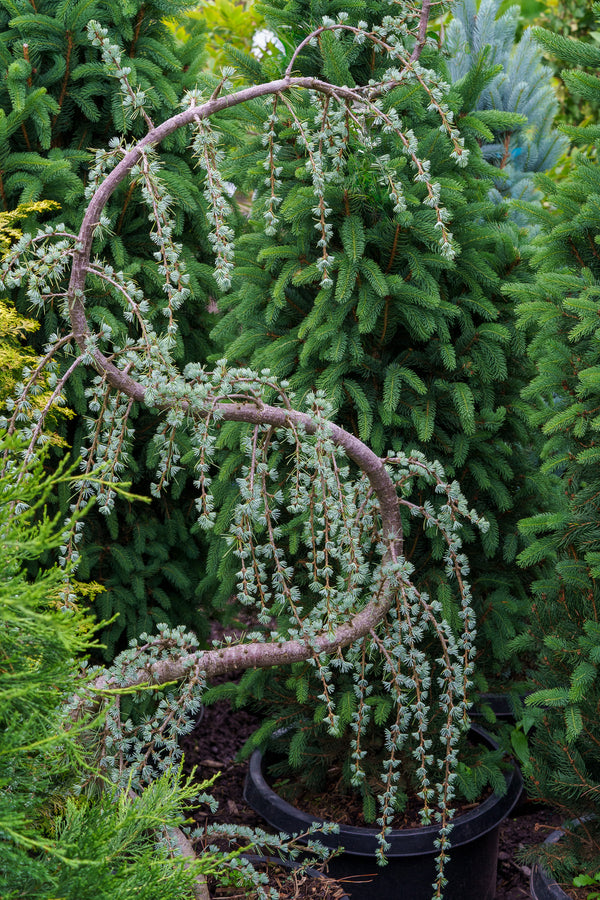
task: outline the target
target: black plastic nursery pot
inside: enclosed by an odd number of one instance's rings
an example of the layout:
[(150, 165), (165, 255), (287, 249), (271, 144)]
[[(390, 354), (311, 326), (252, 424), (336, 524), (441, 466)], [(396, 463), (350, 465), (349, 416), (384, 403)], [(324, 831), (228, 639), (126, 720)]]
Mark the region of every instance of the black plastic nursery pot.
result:
[[(538, 864), (534, 864), (532, 871), (530, 882), (530, 891), (532, 900), (569, 900), (568, 896), (559, 884)], [(559, 839), (563, 832), (558, 831), (553, 833), (548, 839), (550, 841), (555, 833)]]
[[(338, 834), (322, 834), (316, 835), (324, 845), (331, 848), (343, 847), (345, 851), (330, 862), (328, 872), (335, 878), (351, 878), (346, 887), (351, 900), (431, 900), (435, 871), (437, 827), (431, 826), (392, 831), (387, 838), (390, 848), (386, 855), (389, 863), (382, 867), (377, 865), (375, 854), (378, 844), (378, 829), (340, 825)], [(451, 838), (451, 857), (446, 869), (447, 884), (444, 890), (444, 900), (493, 900), (495, 894), (499, 832), (500, 825), (516, 804), (522, 790), (522, 777), (515, 765), (506, 776), (507, 788), (505, 795), (494, 794), (473, 809), (455, 818)], [(302, 832), (312, 823), (324, 821), (299, 810), (282, 799), (268, 784), (263, 774), (263, 757), (259, 750), (252, 754), (243, 796), (251, 807), (272, 826), (287, 833)], [(472, 726), (472, 731), (478, 742), (496, 750), (497, 745), (493, 738), (477, 726)]]
[[(570, 900), (569, 896), (550, 874), (540, 865), (536, 863), (533, 867), (530, 880), (530, 891), (532, 900)], [(565, 832), (559, 829), (552, 832), (544, 842), (546, 844), (555, 844), (564, 836)], [(576, 823), (585, 821), (585, 819), (580, 819)]]
[(470, 711), (471, 717), (477, 718), (482, 717), (481, 706), (489, 706), (498, 720), (514, 723), (515, 719), (515, 715), (510, 695), (497, 693), (485, 693), (480, 695), (478, 701)]

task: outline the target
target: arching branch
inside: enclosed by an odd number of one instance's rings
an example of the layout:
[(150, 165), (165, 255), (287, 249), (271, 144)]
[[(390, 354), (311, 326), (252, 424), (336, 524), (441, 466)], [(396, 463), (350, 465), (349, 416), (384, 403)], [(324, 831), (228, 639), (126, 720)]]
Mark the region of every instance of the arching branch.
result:
[[(134, 401), (164, 414), (157, 433), (159, 484), (167, 483), (183, 454), (177, 446), (178, 428), (193, 447), (189, 456), (198, 475), (200, 524), (215, 522), (208, 487), (215, 422), (247, 423), (255, 429), (242, 451), (251, 462), (235, 473), (240, 492), (228, 537), (240, 561), (239, 596), (243, 602), (260, 605), (259, 621), (279, 616), (279, 632), (200, 651), (196, 638), (159, 624), (157, 637), (142, 636), (74, 699), (73, 719), (89, 706), (106, 702), (109, 719), (115, 692), (179, 682), (176, 699), (160, 700), (161, 718), (153, 727), (161, 739), (146, 741), (144, 727), (115, 722), (102, 751), (108, 766), (110, 749), (129, 728), (126, 746), (136, 746), (142, 782), (171, 740), (176, 745), (178, 723), (197, 711), (204, 680), (249, 669), (312, 661), (326, 694), (327, 722), (336, 731), (335, 703), (326, 686), (335, 665), (352, 667), (359, 696), (359, 718), (366, 721), (365, 658), (372, 648), (382, 667), (377, 677), (392, 694), (398, 714), (423, 751), (429, 739), (425, 700), (438, 705), (446, 776), (455, 762), (455, 744), (467, 714), (474, 630), (468, 582), (462, 578), (459, 530), (461, 517), (481, 525), (476, 515), (470, 514), (456, 484), (447, 484), (439, 463), (428, 464), (417, 455), (382, 459), (355, 436), (328, 420), (322, 396), (313, 396), (304, 412), (297, 410), (269, 375), (216, 369), (213, 373), (191, 364), (180, 374), (168, 351), (177, 325), (173, 311), (187, 296), (179, 252), (168, 226), (157, 225), (159, 272), (166, 277), (168, 324), (160, 335), (153, 330), (153, 313), (141, 321), (149, 306), (133, 283), (107, 265), (104, 278), (125, 301), (125, 321), (141, 323), (143, 340), (112, 338), (109, 326), (93, 331), (85, 306), (86, 279), (101, 272), (103, 261), (91, 262), (93, 240), (113, 191), (130, 175), (143, 181), (142, 194), (156, 223), (170, 201), (159, 179), (153, 177), (150, 153), (179, 128), (197, 125), (193, 151), (205, 164), (217, 230), (226, 231), (221, 178), (211, 180), (219, 160), (216, 137), (207, 124), (211, 117), (244, 103), (304, 89), (330, 99), (310, 128), (297, 116), (294, 122), (299, 142), (310, 160), (314, 197), (325, 198), (326, 170), (319, 149), (334, 107), (345, 119), (342, 155), (352, 133), (367, 140), (371, 125), (392, 136), (424, 188), (422, 201), (434, 211), (441, 255), (454, 253), (440, 186), (430, 175), (430, 162), (420, 158), (419, 141), (411, 129), (404, 127), (394, 106), (377, 99), (407, 78), (424, 90), (449, 142), (448, 155), (464, 166), (468, 157), (436, 76), (415, 64), (425, 44), (431, 1), (425, 0), (419, 17), (411, 7), (411, 23), (419, 22), (412, 59), (388, 23), (370, 32), (329, 21), (301, 43), (282, 78), (200, 101), (195, 91), (188, 95), (185, 108), (151, 130), (133, 146), (100, 153), (90, 181), (91, 198), (76, 241), (53, 251), (52, 274), (59, 278), (72, 258), (67, 300), (69, 325), (80, 355), (72, 366), (87, 363), (101, 376), (92, 392), (98, 423), (92, 443), (101, 444), (100, 435), (118, 435), (115, 448), (107, 438), (104, 459), (121, 458), (126, 417)], [(352, 88), (291, 74), (300, 51), (327, 30), (347, 33), (376, 44), (390, 62), (383, 81)], [(442, 540), (449, 577), (455, 576), (463, 631), (457, 639), (439, 603), (413, 583), (411, 564), (403, 558), (402, 510)], [(48, 297), (44, 261), (26, 266), (27, 247), (23, 243), (4, 266), (16, 281), (30, 271), (35, 294)], [(423, 774), (425, 796), (437, 796), (444, 841), (449, 827), (450, 778), (434, 792)], [(288, 526), (306, 547), (305, 559), (290, 566), (278, 539)], [(399, 174), (388, 171), (382, 182), (398, 216), (405, 210)], [(394, 785), (393, 771), (403, 735), (389, 760), (385, 798), (381, 801), (383, 842)], [(408, 500), (415, 479), (442, 495), (439, 503)], [(325, 221), (328, 208), (322, 199), (319, 247), (333, 228)], [(299, 569), (308, 585), (306, 601), (293, 577)], [(96, 398), (105, 388), (118, 393), (103, 405)], [(272, 141), (268, 164), (276, 174), (278, 164)], [(291, 458), (297, 479), (285, 484)], [(271, 178), (271, 217), (277, 199)], [(181, 279), (170, 278), (173, 268), (182, 273)], [(266, 126), (275, 129), (273, 112)], [(94, 45), (103, 41), (98, 28)], [(285, 453), (288, 437), (294, 450)], [(101, 180), (109, 163), (115, 167)], [(273, 525), (281, 513), (281, 529)], [(229, 262), (229, 244), (222, 257)]]

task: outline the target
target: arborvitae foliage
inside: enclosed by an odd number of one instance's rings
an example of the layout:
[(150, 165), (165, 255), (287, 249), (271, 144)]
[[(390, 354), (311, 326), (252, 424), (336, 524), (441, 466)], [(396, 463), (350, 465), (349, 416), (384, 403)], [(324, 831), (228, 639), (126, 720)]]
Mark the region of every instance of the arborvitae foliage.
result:
[[(426, 93), (416, 83), (400, 86), (385, 96), (385, 108), (399, 118), (427, 157), (439, 187), (456, 258), (440, 249), (437, 237), (441, 228), (421, 178), (408, 166), (402, 142), (387, 128), (381, 136), (353, 135), (343, 119), (328, 122), (331, 137), (321, 143), (302, 147), (304, 125), (328, 116), (328, 107), (301, 95), (276, 102), (270, 132), (247, 146), (230, 163), (232, 175), (254, 193), (251, 232), (239, 240), (232, 292), (222, 300), (223, 317), (213, 334), (232, 363), (243, 360), (259, 368), (267, 365), (302, 395), (313, 388), (323, 389), (338, 408), (338, 420), (380, 452), (386, 446), (415, 448), (439, 458), (491, 523), (482, 544), (469, 547), (484, 654), (489, 671), (496, 669), (526, 607), (525, 577), (514, 564), (519, 544), (517, 520), (541, 504), (532, 441), (520, 395), (531, 373), (523, 336), (515, 331), (513, 305), (499, 290), (504, 278), (527, 278), (526, 248), (517, 229), (508, 221), (506, 207), (488, 199), (491, 169), (482, 158), (478, 143), (515, 121), (510, 113), (476, 109), (478, 98), (498, 73), (482, 60), (452, 90), (449, 98), (471, 153), (467, 168), (457, 168)], [(386, 64), (382, 56), (345, 38), (325, 34), (294, 58), (293, 71), (322, 74), (349, 85), (380, 79)], [(331, 3), (277, 0), (259, 6), (270, 26), (290, 45), (300, 24), (330, 10)], [(380, 21), (394, 4), (359, 1), (344, 5), (350, 23)], [(445, 579), (431, 556), (411, 559), (440, 600), (446, 595)], [(340, 167), (324, 180), (320, 207), (314, 203), (315, 158), (339, 153)], [(419, 62), (445, 73), (443, 59), (429, 47)], [(327, 231), (327, 253), (313, 245), (320, 229)], [(391, 171), (398, 187), (396, 201), (384, 181)], [(269, 177), (264, 157), (274, 156), (277, 175)]]
[[(566, 865), (557, 864), (557, 873), (596, 872), (600, 866), (600, 765), (598, 714), (600, 699), (600, 521), (598, 502), (600, 449), (598, 442), (600, 386), (600, 363), (598, 317), (600, 290), (600, 166), (597, 161), (575, 153), (571, 175), (558, 186), (545, 179), (542, 184), (551, 205), (543, 211), (535, 210), (535, 219), (542, 224), (535, 259), (537, 273), (534, 284), (510, 287), (518, 299), (521, 326), (536, 325), (529, 348), (538, 372), (526, 393), (534, 408), (533, 423), (541, 427), (545, 436), (543, 470), (560, 475), (565, 495), (564, 507), (550, 516), (533, 517), (522, 522), (522, 529), (537, 538), (522, 558), (523, 564), (544, 562), (545, 574), (535, 583), (530, 630), (515, 645), (519, 652), (537, 650), (537, 669), (531, 673), (532, 685), (539, 689), (526, 701), (537, 719), (525, 768), (531, 794), (558, 807), (567, 819), (594, 813), (577, 841), (568, 848)], [(583, 62), (597, 70), (600, 65), (600, 49), (547, 32), (537, 34), (547, 49), (571, 62)], [(600, 78), (576, 71), (563, 77), (575, 96), (592, 101), (600, 100)], [(599, 125), (566, 129), (573, 142), (598, 146)], [(564, 842), (548, 851), (548, 859), (559, 857)]]
[[(0, 208), (12, 210), (18, 203), (42, 198), (57, 201), (61, 212), (43, 221), (60, 222), (76, 233), (81, 222), (87, 192), (95, 185), (95, 152), (115, 138), (114, 153), (118, 158), (124, 144), (144, 134), (151, 119), (163, 120), (174, 111), (186, 86), (194, 86), (201, 67), (203, 35), (200, 23), (191, 23), (185, 43), (177, 42), (163, 21), (164, 17), (177, 15), (190, 6), (190, 2), (146, 2), (130, 0), (60, 2), (53, 0), (1, 0), (0, 11), (0, 151)], [(194, 611), (198, 605), (193, 584), (203, 573), (185, 493), (189, 486), (182, 477), (178, 486), (179, 494), (150, 507), (119, 506), (119, 524), (92, 513), (94, 547), (81, 549), (86, 562), (81, 571), (85, 578), (111, 580), (98, 615), (107, 620), (120, 613), (104, 636), (109, 656), (117, 641), (132, 637), (161, 620), (186, 622), (203, 628)], [(174, 206), (173, 239), (181, 243), (189, 295), (185, 308), (175, 313), (180, 323), (175, 354), (182, 363), (205, 359), (211, 316), (206, 312), (216, 288), (210, 267), (204, 263), (210, 251), (205, 223), (202, 179), (188, 153), (183, 131), (166, 140), (161, 173)], [(164, 296), (164, 275), (152, 254), (158, 249), (147, 233), (147, 218), (136, 202), (142, 190), (138, 182), (116, 192), (106, 210), (105, 232), (97, 248), (125, 278), (135, 277), (142, 290)], [(85, 379), (77, 372), (68, 387), (67, 403), (78, 415), (61, 434), (74, 447), (79, 447), (91, 420), (86, 418)], [(119, 66), (92, 46), (85, 27), (95, 17), (122, 49), (122, 70), (131, 83), (131, 97), (124, 94), (114, 73)], [(142, 435), (153, 423), (148, 415), (128, 465), (138, 493), (149, 493), (148, 453), (152, 453)], [(118, 320), (117, 305), (97, 281), (93, 317), (124, 337), (128, 327)], [(45, 311), (35, 345), (38, 352), (60, 327), (55, 306)], [(131, 106), (133, 94), (145, 98), (143, 115)], [(12, 294), (20, 312), (30, 312), (30, 306), (20, 295)], [(162, 568), (161, 546), (170, 548), (170, 567)], [(61, 494), (62, 511), (66, 511), (69, 495)], [(30, 229), (36, 220), (32, 214), (26, 224)], [(155, 309), (154, 315), (161, 319), (164, 311)]]
[(527, 28), (517, 42), (516, 35), (519, 22), (519, 6), (513, 6), (500, 15), (501, 0), (457, 0), (452, 7), (453, 18), (448, 25), (444, 39), (444, 50), (449, 53), (448, 67), (454, 81), (458, 81), (477, 66), (502, 66), (501, 70), (477, 98), (476, 109), (517, 113), (523, 116), (522, 125), (495, 129), (493, 142), (482, 140), (481, 145), (484, 158), (503, 171), (501, 177), (495, 179), (494, 196), (530, 201), (541, 196), (534, 188), (534, 173), (549, 171), (568, 147), (570, 142), (553, 125), (559, 107), (551, 82), (551, 70), (541, 62), (541, 50), (536, 46), (531, 29)]

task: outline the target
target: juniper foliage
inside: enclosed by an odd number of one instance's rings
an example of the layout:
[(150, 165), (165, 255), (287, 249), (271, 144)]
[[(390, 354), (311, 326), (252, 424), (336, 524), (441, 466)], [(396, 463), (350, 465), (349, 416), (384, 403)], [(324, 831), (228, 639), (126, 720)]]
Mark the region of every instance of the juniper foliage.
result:
[[(60, 611), (60, 597), (64, 573), (57, 568), (45, 570), (34, 582), (27, 577), (27, 565), (49, 547), (61, 542), (62, 524), (44, 514), (47, 501), (60, 484), (74, 477), (63, 464), (51, 477), (45, 473), (45, 459), (37, 454), (31, 458), (24, 473), (18, 456), (24, 451), (23, 441), (1, 435), (0, 446), (6, 462), (0, 480), (0, 590), (1, 604), (0, 652), (3, 660), (0, 675), (0, 875), (4, 897), (89, 896), (90, 885), (94, 882), (97, 896), (126, 896), (121, 889), (141, 882), (139, 865), (145, 865), (145, 896), (152, 898), (191, 895), (192, 876), (182, 872), (180, 863), (170, 864), (167, 855), (153, 849), (148, 838), (143, 859), (133, 861), (142, 847), (134, 834), (133, 821), (139, 838), (148, 830), (159, 808), (173, 825), (181, 822), (181, 804), (191, 791), (171, 777), (147, 796), (143, 809), (123, 800), (118, 815), (114, 815), (114, 796), (102, 802), (67, 800), (84, 771), (91, 770), (82, 735), (98, 724), (83, 716), (76, 728), (68, 716), (66, 700), (83, 685), (79, 662), (95, 646), (94, 623), (82, 613)], [(98, 881), (99, 864), (114, 869), (111, 885)], [(124, 865), (132, 866), (127, 879), (122, 877)], [(128, 828), (122, 819), (129, 815)]]

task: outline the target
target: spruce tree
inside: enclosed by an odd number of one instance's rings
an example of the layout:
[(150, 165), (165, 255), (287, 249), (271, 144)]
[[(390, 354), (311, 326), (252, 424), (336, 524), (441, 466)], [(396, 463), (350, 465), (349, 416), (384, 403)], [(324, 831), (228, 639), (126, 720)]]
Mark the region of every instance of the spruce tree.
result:
[[(393, 133), (370, 142), (369, 136), (352, 134), (343, 121), (329, 124), (333, 134), (343, 135), (345, 159), (324, 182), (320, 209), (313, 202), (314, 157), (328, 154), (327, 143), (301, 148), (294, 139), (306, 123), (327, 115), (327, 109), (302, 96), (276, 105), (270, 134), (258, 137), (230, 160), (231, 174), (254, 193), (250, 232), (239, 240), (232, 292), (222, 300), (223, 317), (212, 334), (231, 363), (246, 362), (259, 369), (267, 365), (280, 377), (285, 377), (300, 396), (314, 388), (323, 389), (335, 404), (339, 421), (379, 451), (388, 446), (418, 449), (438, 458), (491, 523), (482, 545), (468, 546), (481, 631), (481, 649), (488, 671), (500, 670), (507, 645), (527, 611), (526, 574), (517, 570), (518, 520), (541, 503), (534, 448), (520, 395), (531, 374), (523, 335), (515, 330), (513, 302), (501, 292), (503, 278), (528, 278), (526, 238), (509, 222), (506, 205), (489, 200), (491, 168), (482, 157), (478, 142), (522, 119), (514, 114), (476, 107), (479, 99), (498, 73), (482, 59), (451, 89), (450, 102), (470, 150), (469, 165), (457, 169), (428, 99), (417, 83), (395, 89), (386, 97), (386, 108), (402, 121), (435, 173), (456, 257), (442, 251), (436, 238), (443, 226), (429, 207), (425, 186), (406, 163), (405, 148)], [(325, 35), (294, 58), (293, 69), (304, 75), (323, 74), (349, 85), (382, 78), (383, 57), (344, 38)], [(269, 26), (291, 46), (301, 23), (314, 22), (332, 6), (313, 0), (275, 0), (258, 5)], [(359, 1), (343, 5), (350, 22), (383, 22), (394, 4)], [(412, 559), (433, 593), (443, 601), (447, 586), (434, 557)], [(449, 77), (442, 56), (428, 45), (417, 63)], [(393, 201), (385, 181), (391, 171), (405, 199)], [(327, 251), (314, 248), (315, 229), (327, 230)], [(265, 178), (265, 154), (276, 157), (276, 178)]]
[[(202, 71), (204, 33), (201, 21), (189, 20), (185, 43), (177, 39), (163, 19), (183, 14), (192, 4), (183, 0), (177, 2), (126, 0), (60, 2), (56, 0), (0, 0), (0, 66), (5, 76), (0, 81), (0, 208), (12, 211), (19, 203), (42, 199), (56, 202), (61, 209), (51, 215), (30, 215), (25, 227), (62, 222), (68, 231), (78, 231), (89, 191), (94, 189), (96, 153), (110, 143), (117, 158), (125, 144), (143, 135), (153, 117), (160, 121), (172, 113), (184, 90), (195, 85)], [(109, 659), (116, 645), (162, 620), (192, 623), (202, 631), (206, 618), (197, 616), (196, 581), (204, 575), (203, 554), (192, 532), (190, 482), (181, 474), (173, 494), (147, 507), (118, 501), (118, 511), (108, 517), (92, 512), (79, 572), (81, 580), (102, 581), (108, 589), (97, 600), (98, 617), (108, 620), (119, 614), (103, 635)], [(179, 325), (175, 355), (182, 362), (203, 360), (210, 345), (206, 336), (214, 319), (208, 311), (217, 289), (208, 260), (211, 252), (204, 215), (207, 207), (202, 178), (189, 156), (183, 131), (166, 141), (161, 171), (174, 207), (173, 240), (181, 243), (189, 297), (184, 307), (175, 312)], [(168, 307), (161, 264), (153, 255), (158, 248), (147, 235), (147, 218), (139, 209), (140, 184), (124, 187), (116, 193), (106, 211), (104, 237), (97, 249), (110, 260), (116, 271), (136, 280), (141, 290), (164, 297), (163, 308), (154, 310), (155, 319), (162, 320)], [(85, 395), (90, 383), (77, 371), (67, 386), (67, 405), (77, 414), (61, 431), (62, 439), (76, 449), (84, 442), (84, 433), (97, 425), (88, 415)], [(130, 84), (131, 97), (121, 92), (115, 61), (107, 62), (90, 42), (85, 27), (95, 17), (123, 50), (122, 69)], [(138, 493), (149, 494), (154, 447), (140, 436), (127, 463)], [(124, 338), (129, 327), (119, 320), (119, 306), (96, 281), (94, 321), (103, 322)], [(38, 352), (60, 327), (57, 308), (45, 310), (37, 337), (31, 340)], [(30, 303), (15, 291), (10, 297), (22, 314), (30, 313)], [(148, 413), (138, 425), (140, 435), (154, 424)], [(144, 114), (132, 107), (133, 95), (144, 98)], [(68, 509), (69, 495), (64, 489), (58, 498), (63, 512)], [(131, 420), (138, 420), (140, 411), (135, 406), (130, 410)]]
[[(550, 67), (542, 64), (541, 51), (536, 44), (531, 29), (527, 28), (518, 41), (516, 36), (520, 19), (518, 6), (512, 6), (501, 14), (501, 0), (457, 0), (452, 7), (452, 19), (446, 29), (443, 47), (449, 55), (448, 66), (453, 82), (461, 79), (476, 66), (501, 66), (500, 70), (477, 98), (476, 109), (515, 113), (523, 116), (522, 123), (494, 129), (493, 141), (481, 140), (483, 157), (503, 172), (494, 181), (493, 196), (530, 201), (534, 199), (541, 200), (541, 193), (534, 188), (534, 175), (551, 169), (569, 146), (569, 140), (554, 127), (558, 104), (552, 84)], [(520, 215), (514, 209), (510, 215)], [(522, 213), (518, 221), (524, 224)]]
[[(520, 327), (532, 328), (529, 349), (537, 371), (525, 394), (532, 407), (532, 423), (544, 432), (543, 472), (560, 477), (564, 494), (563, 507), (552, 514), (526, 518), (520, 527), (537, 539), (521, 557), (522, 565), (541, 565), (542, 571), (534, 585), (530, 628), (514, 644), (516, 652), (536, 655), (536, 665), (528, 676), (535, 693), (527, 698), (527, 721), (536, 725), (530, 732), (529, 748), (524, 745), (521, 754), (530, 795), (556, 807), (567, 820), (591, 814), (595, 817), (572, 839), (544, 849), (544, 861), (561, 880), (584, 871), (592, 873), (600, 869), (600, 768), (598, 713), (600, 698), (600, 519), (598, 508), (600, 364), (598, 321), (600, 289), (600, 168), (597, 158), (575, 152), (569, 177), (557, 184), (545, 177), (539, 183), (549, 199), (544, 209), (532, 208), (529, 213), (541, 227), (534, 259), (536, 278), (530, 285), (511, 285), (510, 294), (517, 298)], [(559, 34), (538, 30), (536, 36), (546, 49), (570, 66), (583, 64), (599, 71), (600, 50), (594, 45), (568, 39)], [(563, 73), (566, 84), (575, 97), (594, 103), (600, 101), (600, 77), (577, 70)], [(600, 126), (594, 124), (582, 127), (562, 126), (574, 144), (599, 146)], [(596, 16), (600, 15), (600, 4), (595, 3)]]

